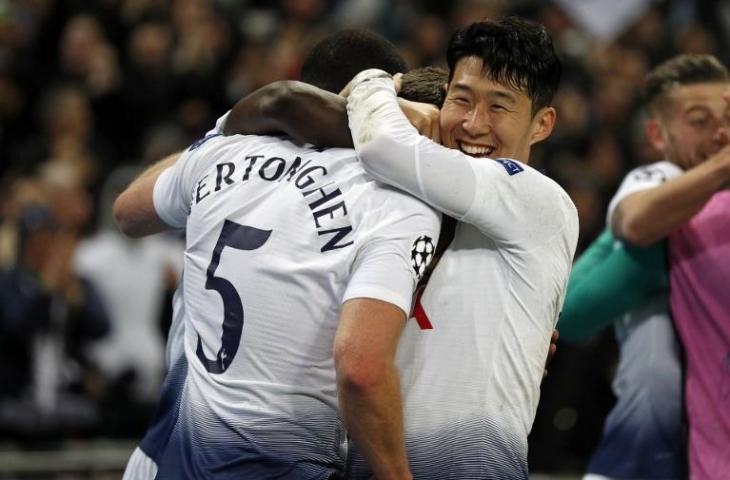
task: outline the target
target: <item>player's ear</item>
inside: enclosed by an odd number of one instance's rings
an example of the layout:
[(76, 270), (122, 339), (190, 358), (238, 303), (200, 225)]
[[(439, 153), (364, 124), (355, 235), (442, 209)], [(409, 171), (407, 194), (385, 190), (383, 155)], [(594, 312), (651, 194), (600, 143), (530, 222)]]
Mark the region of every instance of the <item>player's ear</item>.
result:
[(556, 110), (552, 107), (543, 107), (534, 115), (532, 122), (530, 136), (530, 145), (533, 145), (549, 137), (555, 124), (556, 118)]
[(649, 117), (645, 123), (645, 130), (649, 144), (655, 149), (660, 152), (664, 152), (667, 145), (666, 137), (661, 122), (655, 117)]

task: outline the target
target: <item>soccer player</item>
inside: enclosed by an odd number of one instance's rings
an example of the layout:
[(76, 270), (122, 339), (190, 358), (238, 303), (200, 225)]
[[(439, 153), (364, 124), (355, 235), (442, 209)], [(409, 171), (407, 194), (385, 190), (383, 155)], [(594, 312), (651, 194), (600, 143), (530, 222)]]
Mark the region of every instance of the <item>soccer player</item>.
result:
[(562, 339), (577, 340), (588, 338), (612, 323), (620, 350), (619, 365), (612, 385), (617, 401), (606, 420), (601, 441), (589, 463), (584, 480), (623, 479), (660, 479), (677, 480), (685, 477), (686, 453), (682, 435), (681, 363), (679, 349), (668, 309), (668, 272), (665, 241), (644, 248), (636, 247), (616, 240), (608, 229), (586, 250), (573, 267), (563, 308), (558, 325)]
[[(562, 68), (543, 27), (512, 17), (501, 22), (478, 22), (456, 32), (450, 40), (447, 56), (450, 69), (445, 101), (435, 122), (421, 128), (442, 141), (444, 146), (419, 135), (398, 107), (393, 80), (385, 72), (368, 70), (351, 81), (348, 108), (352, 140), (366, 171), (379, 180), (409, 192), (459, 220), (453, 240), (434, 271), (398, 346), (398, 357), (404, 400), (408, 456), (415, 479), (483, 478), (527, 479), (527, 438), (536, 410), (544, 361), (562, 303), (578, 235), (577, 213), (568, 196), (557, 184), (528, 165), (531, 146), (549, 136), (555, 121), (555, 111), (550, 105)], [(273, 125), (303, 139), (330, 135), (332, 142), (344, 141), (343, 103), (318, 101), (311, 90), (289, 101), (289, 111), (272, 108), (266, 112), (278, 117), (267, 122), (255, 117), (262, 111), (244, 101), (233, 110), (223, 130), (229, 133), (245, 127), (262, 132)], [(301, 123), (286, 122), (302, 111), (332, 113), (328, 131), (314, 131)], [(354, 453), (351, 457), (353, 478), (366, 478), (368, 473)]]
[(730, 309), (725, 291), (730, 275), (726, 246), (730, 240), (730, 235), (725, 218), (729, 210), (727, 187), (730, 183), (730, 80), (727, 69), (711, 55), (680, 55), (665, 62), (651, 72), (646, 82), (645, 101), (650, 118), (647, 125), (649, 142), (664, 154), (666, 161), (636, 169), (627, 176), (609, 207), (609, 222), (614, 235), (634, 245), (649, 245), (667, 237), (670, 279), (670, 309), (685, 355), (684, 399), (689, 427), (689, 474), (692, 479), (724, 478), (730, 470), (730, 411), (727, 407), (728, 354), (730, 350), (730, 324), (727, 320)]
[[(669, 283), (666, 244), (686, 228), (682, 226), (711, 198), (718, 187), (710, 178), (727, 179), (726, 167), (728, 160), (720, 151), (724, 144), (723, 117), (728, 115), (727, 104), (723, 113), (722, 93), (728, 88), (728, 76), (724, 67), (712, 56), (680, 55), (660, 65), (648, 75), (644, 97), (649, 116), (646, 126), (652, 145), (664, 153), (667, 160), (638, 168), (629, 173), (612, 201), (609, 216), (630, 242), (652, 245), (640, 248), (625, 242), (615, 242), (611, 232), (605, 232), (586, 252), (574, 267), (559, 327), (564, 338), (581, 338), (599, 330), (619, 314), (629, 312), (614, 323), (621, 353), (614, 386), (618, 401), (606, 421), (603, 438), (589, 465), (587, 479), (677, 479), (686, 477), (686, 459), (681, 432), (681, 374), (675, 337), (669, 316), (666, 287)], [(684, 212), (673, 211), (667, 223), (657, 225), (658, 217), (650, 218), (648, 214), (664, 216), (667, 200), (688, 207)], [(687, 299), (687, 288), (671, 290), (672, 306), (678, 297)], [(722, 455), (721, 450), (707, 449), (702, 456)], [(699, 355), (686, 347), (688, 359)], [(704, 478), (693, 468), (693, 478)], [(711, 362), (705, 367), (712, 372)], [(635, 223), (623, 223), (627, 218)]]
[[(187, 151), (150, 168), (117, 199), (114, 213), (125, 234), (144, 235), (170, 228), (186, 228), (185, 272), (181, 289), (185, 356), (172, 366), (163, 392), (160, 414), (128, 465), (125, 478), (285, 478), (310, 479), (341, 478), (344, 466), (342, 421), (379, 478), (410, 478), (403, 439), (399, 382), (394, 366), (395, 348), (411, 306), (413, 288), (431, 259), (438, 236), (439, 215), (415, 198), (380, 184), (367, 177), (352, 150), (320, 148), (298, 144), (286, 138), (210, 135), (193, 144)], [(379, 65), (392, 72), (406, 68), (394, 47), (380, 37), (360, 31), (336, 34), (309, 55), (319, 60), (336, 47), (340, 53), (328, 60), (328, 71), (321, 64), (313, 81), (329, 72), (349, 71), (348, 78), (365, 66)]]

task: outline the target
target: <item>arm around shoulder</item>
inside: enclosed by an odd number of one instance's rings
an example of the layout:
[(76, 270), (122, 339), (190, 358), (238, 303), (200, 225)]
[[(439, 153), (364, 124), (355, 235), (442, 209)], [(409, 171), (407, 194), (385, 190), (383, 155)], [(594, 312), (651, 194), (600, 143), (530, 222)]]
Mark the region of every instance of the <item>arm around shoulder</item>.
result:
[(230, 113), (223, 130), (225, 135), (242, 134), (272, 134), (285, 133), (300, 141), (317, 145), (337, 147), (353, 147), (347, 122), (346, 99), (338, 95), (299, 81), (278, 81), (260, 88), (237, 102)]

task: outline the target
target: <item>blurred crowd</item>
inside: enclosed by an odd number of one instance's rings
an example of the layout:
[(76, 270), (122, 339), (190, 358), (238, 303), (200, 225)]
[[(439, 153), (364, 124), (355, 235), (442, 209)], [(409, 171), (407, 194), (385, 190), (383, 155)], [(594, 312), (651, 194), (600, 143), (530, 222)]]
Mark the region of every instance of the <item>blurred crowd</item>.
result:
[[(537, 20), (549, 28), (564, 64), (564, 80), (555, 100), (559, 120), (550, 140), (533, 151), (533, 163), (565, 187), (579, 209), (581, 228), (579, 251), (603, 229), (606, 203), (627, 171), (637, 165), (658, 160), (645, 141), (638, 104), (642, 79), (652, 66), (674, 54), (691, 52), (714, 53), (727, 65), (730, 60), (730, 7), (710, 0), (634, 1), (633, 10), (612, 33), (592, 31), (572, 0), (277, 0), (0, 0), (0, 237), (0, 438), (31, 440), (86, 436), (139, 437), (153, 408), (163, 368), (165, 334), (170, 314), (169, 300), (181, 268), (182, 239), (168, 235), (137, 241), (121, 237), (112, 223), (110, 209), (115, 195), (146, 165), (186, 146), (202, 135), (238, 98), (271, 81), (296, 78), (303, 55), (322, 35), (344, 27), (367, 27), (382, 33), (401, 48), (411, 67), (445, 64), (446, 43), (454, 28), (477, 20), (515, 14)], [(588, 345), (562, 345), (543, 389), (543, 397), (531, 440), (532, 469), (578, 471), (598, 439), (602, 418), (612, 402), (610, 391), (611, 338), (604, 336)], [(626, 1), (607, 2), (619, 8)]]

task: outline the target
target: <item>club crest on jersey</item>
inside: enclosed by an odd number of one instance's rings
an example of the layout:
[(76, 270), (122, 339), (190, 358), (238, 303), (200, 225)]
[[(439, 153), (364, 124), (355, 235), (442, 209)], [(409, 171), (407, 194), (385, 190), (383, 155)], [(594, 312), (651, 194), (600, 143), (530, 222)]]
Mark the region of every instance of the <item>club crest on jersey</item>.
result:
[(523, 171), (523, 167), (518, 163), (514, 161), (509, 159), (502, 158), (500, 159), (496, 159), (495, 161), (501, 164), (505, 169), (510, 176), (514, 175)]
[(411, 264), (419, 280), (421, 279), (433, 258), (435, 249), (432, 238), (428, 236), (424, 235), (417, 238), (413, 244), (411, 255)]

